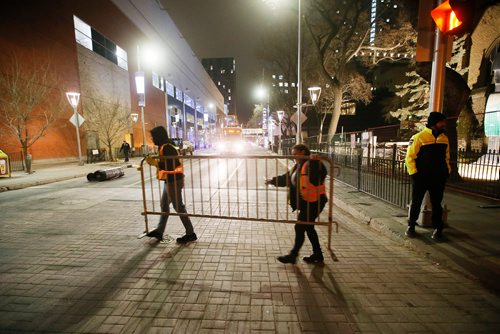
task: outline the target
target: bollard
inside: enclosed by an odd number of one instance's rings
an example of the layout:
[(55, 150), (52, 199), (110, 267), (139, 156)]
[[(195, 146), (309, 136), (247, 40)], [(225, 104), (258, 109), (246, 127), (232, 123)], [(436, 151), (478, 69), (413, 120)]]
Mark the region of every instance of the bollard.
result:
[(87, 176), (87, 180), (90, 181), (102, 181), (109, 180), (120, 177), (124, 175), (124, 172), (121, 167), (116, 167), (118, 168), (113, 168), (102, 170), (97, 170), (97, 171), (93, 173), (89, 173)]
[[(420, 214), (417, 220), (417, 225), (424, 227), (432, 227), (432, 206), (430, 201), (430, 197), (427, 191), (422, 202)], [(447, 222), (449, 210), (443, 199), (442, 206), (443, 207), (442, 218), (444, 226), (448, 226), (448, 220)], [(408, 220), (410, 216), (411, 203), (408, 207)]]

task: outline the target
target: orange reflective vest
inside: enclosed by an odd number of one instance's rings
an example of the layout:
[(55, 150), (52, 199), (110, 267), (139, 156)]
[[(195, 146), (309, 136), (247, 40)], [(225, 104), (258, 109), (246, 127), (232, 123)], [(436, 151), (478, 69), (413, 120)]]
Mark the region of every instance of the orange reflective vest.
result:
[(300, 177), (300, 192), (301, 196), (305, 201), (310, 202), (315, 202), (319, 200), (321, 194), (326, 194), (326, 188), (324, 184), (319, 185), (315, 185), (309, 182), (309, 174), (308, 172), (309, 162), (307, 162), (302, 165)]
[[(181, 174), (183, 173), (183, 169), (182, 160), (178, 159), (180, 163), (174, 170), (165, 170), (158, 168), (157, 173), (157, 178), (160, 180), (167, 180), (167, 175)], [(171, 145), (169, 144), (165, 144), (163, 145), (162, 145), (159, 151), (160, 159), (163, 154), (163, 150), (165, 146), (166, 145)], [(175, 148), (172, 144), (171, 146)], [(177, 153), (178, 155), (178, 152), (176, 148)], [(166, 166), (166, 162), (165, 160), (165, 164)]]

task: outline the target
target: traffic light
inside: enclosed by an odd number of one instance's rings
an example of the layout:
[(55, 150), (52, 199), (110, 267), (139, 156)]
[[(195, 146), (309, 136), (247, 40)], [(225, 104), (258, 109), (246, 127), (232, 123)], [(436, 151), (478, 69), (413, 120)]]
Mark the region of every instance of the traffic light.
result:
[(447, 0), (442, 3), (431, 11), (431, 15), (439, 30), (444, 33), (450, 35), (460, 35), (467, 32), (470, 32), (474, 11), (474, 7), (472, 1), (466, 0)]

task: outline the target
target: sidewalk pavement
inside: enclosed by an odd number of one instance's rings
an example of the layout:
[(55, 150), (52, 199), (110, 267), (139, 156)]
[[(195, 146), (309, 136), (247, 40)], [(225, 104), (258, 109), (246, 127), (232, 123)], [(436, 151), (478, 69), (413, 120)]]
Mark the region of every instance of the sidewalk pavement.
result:
[[(374, 229), (422, 255), (431, 259), (441, 266), (446, 266), (480, 282), (484, 286), (497, 295), (500, 295), (500, 287), (497, 282), (500, 281), (500, 202), (450, 191), (445, 194), (445, 203), (450, 211), (448, 215), (448, 226), (444, 231), (445, 239), (441, 242), (435, 242), (430, 237), (433, 229), (417, 227), (418, 237), (410, 240), (404, 236), (407, 220), (407, 212), (403, 209), (364, 193), (358, 191), (354, 188), (336, 181), (334, 191), (334, 204), (342, 210), (347, 212), (359, 220), (366, 223), (366, 227)], [(130, 162), (102, 162), (78, 166), (76, 162), (54, 165), (34, 166), (35, 173), (13, 172), (11, 178), (0, 178), (0, 192), (56, 182), (84, 176), (99, 169), (103, 169), (115, 167), (131, 167), (140, 163), (141, 158), (132, 158)]]
[(141, 158), (131, 158), (129, 162), (125, 162), (121, 160), (114, 162), (108, 162), (110, 161), (87, 164), (80, 166), (77, 161), (64, 163), (37, 165), (33, 165), (33, 172), (29, 174), (22, 171), (18, 171), (12, 172), (10, 178), (0, 178), (0, 192), (4, 191), (21, 189), (33, 186), (48, 184), (52, 183), (85, 176), (90, 173), (100, 169), (106, 169), (116, 167), (120, 167), (124, 168), (131, 167), (140, 163)]
[(457, 270), (468, 276), (479, 280), (481, 284), (496, 294), (500, 295), (500, 236), (500, 201), (482, 198), (451, 191), (446, 191), (444, 201), (449, 211), (447, 225), (443, 232), (445, 238), (439, 243), (431, 239), (432, 228), (417, 227), (418, 238), (410, 239), (404, 236), (407, 225), (407, 211), (367, 194), (360, 192), (353, 188), (340, 182), (335, 182), (334, 197), (334, 203), (340, 208), (366, 223), (367, 227), (373, 228), (397, 241), (401, 242), (407, 247), (433, 260), (437, 264)]

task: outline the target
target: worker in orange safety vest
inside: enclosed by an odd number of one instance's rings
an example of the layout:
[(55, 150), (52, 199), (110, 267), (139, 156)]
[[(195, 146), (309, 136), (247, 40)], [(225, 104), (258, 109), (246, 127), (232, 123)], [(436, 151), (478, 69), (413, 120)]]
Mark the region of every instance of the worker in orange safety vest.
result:
[[(328, 201), (326, 194), (324, 181), (328, 172), (319, 159), (310, 158), (310, 149), (305, 145), (299, 144), (292, 147), (292, 156), (294, 154), (296, 163), (292, 169), (286, 173), (282, 175), (274, 177), (265, 181), (265, 185), (273, 185), (279, 187), (289, 187), (289, 203), (293, 211), (298, 210), (298, 221), (305, 222), (314, 222), (321, 212)], [(314, 224), (301, 224), (295, 224), (295, 240), (293, 248), (288, 255), (284, 255), (277, 258), (279, 262), (294, 264), (305, 239), (306, 232), (313, 249), (313, 254), (302, 259), (308, 263), (323, 263), (324, 259), (316, 230)]]
[[(177, 213), (187, 213), (185, 205), (182, 198), (182, 190), (184, 187), (184, 177), (182, 160), (177, 158), (172, 158), (179, 156), (179, 152), (169, 139), (166, 129), (162, 125), (151, 129), (151, 134), (154, 144), (159, 147), (159, 158), (155, 158), (148, 156), (146, 159), (149, 164), (157, 166), (157, 179), (164, 181), (164, 185), (161, 200), (161, 209), (163, 214), (160, 217), (159, 223), (155, 229), (147, 233), (147, 237), (153, 237), (161, 241), (163, 240), (163, 235), (168, 218), (171, 202)], [(184, 236), (176, 239), (177, 243), (184, 244), (197, 240), (191, 220), (188, 215), (179, 215), (186, 232)]]

